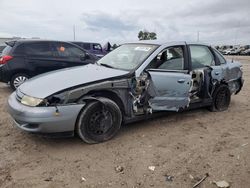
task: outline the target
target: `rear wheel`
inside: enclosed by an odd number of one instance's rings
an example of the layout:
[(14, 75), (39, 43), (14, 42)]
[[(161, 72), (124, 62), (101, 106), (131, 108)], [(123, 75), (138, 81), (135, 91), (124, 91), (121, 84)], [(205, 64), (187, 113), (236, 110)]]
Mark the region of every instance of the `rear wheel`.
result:
[(78, 120), (76, 126), (76, 130), (80, 138), (84, 141), (92, 144), (106, 141), (114, 137), (120, 128), (122, 119), (122, 115), (118, 105), (116, 103), (109, 99), (105, 98), (99, 98), (100, 101), (95, 101), (91, 102), (80, 112)]
[(231, 99), (231, 94), (229, 89), (227, 85), (226, 85), (223, 84), (218, 87), (217, 88), (214, 93), (213, 96), (213, 103), (211, 107), (210, 108), (211, 111), (224, 111), (228, 109)]
[(12, 76), (10, 83), (11, 88), (14, 90), (15, 90), (29, 78), (27, 74), (21, 73), (17, 74), (14, 74), (16, 75)]

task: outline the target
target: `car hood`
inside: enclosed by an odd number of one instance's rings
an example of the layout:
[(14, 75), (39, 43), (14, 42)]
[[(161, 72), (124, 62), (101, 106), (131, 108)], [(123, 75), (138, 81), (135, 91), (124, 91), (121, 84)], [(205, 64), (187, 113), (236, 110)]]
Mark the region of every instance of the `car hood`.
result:
[(24, 83), (18, 88), (22, 93), (30, 96), (43, 99), (55, 93), (68, 88), (80, 85), (111, 78), (128, 74), (130, 72), (126, 71), (109, 68), (95, 64), (88, 64), (88, 65), (77, 67), (64, 69), (55, 71), (40, 75), (28, 80)]

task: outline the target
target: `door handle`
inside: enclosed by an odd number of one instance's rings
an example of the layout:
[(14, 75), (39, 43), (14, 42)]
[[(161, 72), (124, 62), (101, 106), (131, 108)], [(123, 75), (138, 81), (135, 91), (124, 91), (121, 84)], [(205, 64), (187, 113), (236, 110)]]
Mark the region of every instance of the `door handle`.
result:
[(184, 83), (185, 81), (185, 79), (180, 79), (176, 82), (180, 83)]
[(215, 75), (219, 75), (221, 73), (217, 71), (216, 70)]

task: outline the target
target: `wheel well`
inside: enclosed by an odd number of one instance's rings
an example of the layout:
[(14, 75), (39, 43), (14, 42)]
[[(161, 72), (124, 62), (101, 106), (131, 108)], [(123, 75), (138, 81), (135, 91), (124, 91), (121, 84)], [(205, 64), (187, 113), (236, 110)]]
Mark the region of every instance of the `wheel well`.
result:
[(30, 75), (27, 70), (21, 70), (23, 69), (19, 70), (15, 70), (15, 71), (11, 73), (10, 77), (10, 81), (12, 79), (14, 75), (21, 74), (26, 74), (27, 76), (31, 76)]
[[(125, 114), (125, 110), (124, 105), (122, 101), (119, 96), (115, 93), (111, 91), (103, 90), (94, 90), (96, 91), (91, 91), (86, 94), (87, 95), (91, 95), (95, 97), (104, 97), (109, 99), (113, 101), (118, 105), (120, 109), (122, 114), (122, 119), (124, 114)], [(76, 130), (76, 126), (79, 119), (79, 117), (80, 113), (84, 110), (84, 106), (79, 113), (77, 117), (75, 125), (75, 129), (73, 130)]]
[(215, 89), (219, 87), (220, 85), (224, 85), (228, 86), (228, 83), (224, 80), (220, 80), (222, 81), (217, 81), (215, 87)]
[(87, 94), (87, 95), (91, 95), (97, 97), (104, 97), (109, 99), (115, 102), (119, 107), (123, 115), (125, 112), (125, 108), (123, 103), (120, 97), (115, 93), (111, 91), (105, 90), (94, 90), (96, 91), (92, 91), (88, 93)]

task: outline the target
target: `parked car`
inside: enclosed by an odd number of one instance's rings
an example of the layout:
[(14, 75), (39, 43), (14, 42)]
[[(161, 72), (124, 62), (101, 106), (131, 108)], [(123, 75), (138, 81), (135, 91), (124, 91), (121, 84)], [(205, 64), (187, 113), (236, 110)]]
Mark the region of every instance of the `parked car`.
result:
[(79, 46), (84, 49), (90, 53), (94, 54), (100, 58), (107, 54), (108, 52), (102, 48), (101, 44), (98, 43), (86, 42), (72, 41), (70, 42)]
[(0, 47), (0, 54), (1, 56), (2, 52), (6, 46), (7, 45), (1, 44)]
[(230, 50), (232, 51), (228, 54), (233, 55), (240, 55), (240, 52), (243, 50), (239, 48), (237, 49)]
[(223, 55), (230, 55), (233, 49), (227, 49), (223, 51)]
[(82, 140), (88, 143), (96, 143), (108, 140), (115, 136), (120, 128), (122, 123), (126, 123), (152, 117), (159, 112), (166, 112), (171, 111), (180, 112), (184, 110), (201, 107), (207, 107), (212, 111), (223, 111), (228, 109), (230, 103), (231, 95), (240, 92), (243, 84), (241, 63), (235, 62), (227, 62), (224, 58), (218, 51), (207, 45), (201, 44), (180, 42), (166, 43), (159, 43), (155, 41), (146, 41), (142, 42), (125, 44), (112, 51), (97, 62), (97, 64), (89, 64), (85, 66), (61, 70), (34, 78), (29, 80), (20, 86), (8, 99), (9, 113), (13, 118), (16, 126), (25, 131), (36, 133), (61, 133), (66, 136), (73, 135), (76, 131)]
[(250, 49), (245, 49), (247, 50), (241, 51), (240, 55), (250, 55)]
[(0, 82), (10, 83), (11, 88), (15, 89), (28, 79), (39, 74), (59, 69), (76, 66), (85, 65), (89, 63), (94, 63), (98, 58), (88, 53), (76, 45), (66, 42), (59, 41), (39, 40), (16, 40), (12, 41), (6, 42), (7, 46), (3, 51), (0, 60)]

